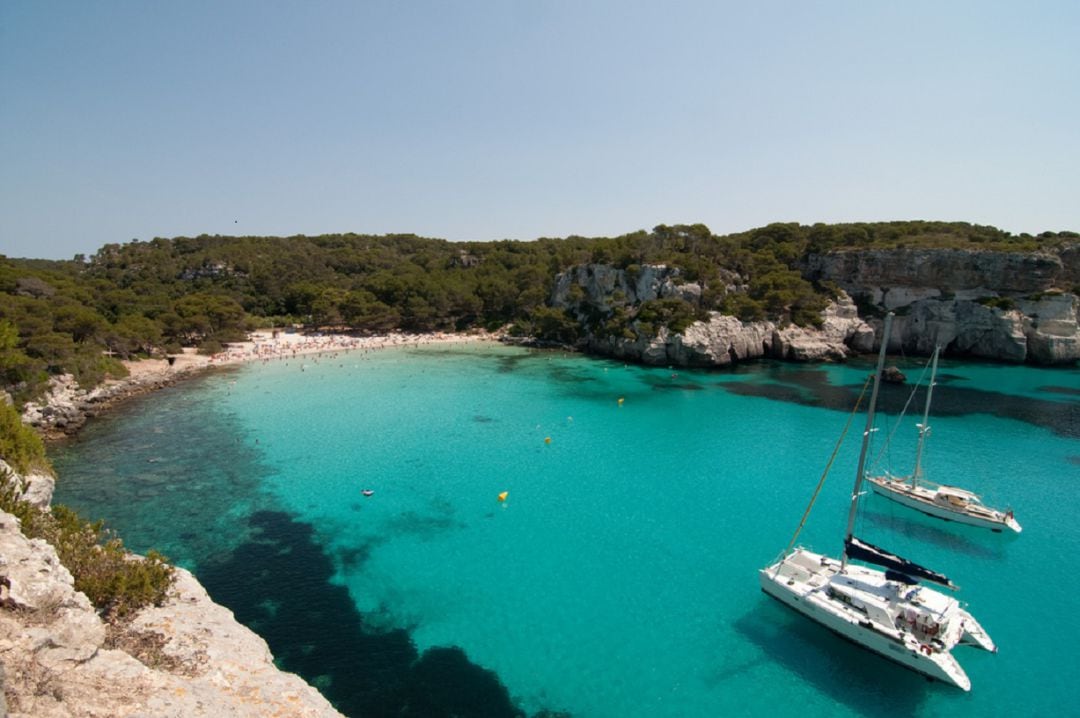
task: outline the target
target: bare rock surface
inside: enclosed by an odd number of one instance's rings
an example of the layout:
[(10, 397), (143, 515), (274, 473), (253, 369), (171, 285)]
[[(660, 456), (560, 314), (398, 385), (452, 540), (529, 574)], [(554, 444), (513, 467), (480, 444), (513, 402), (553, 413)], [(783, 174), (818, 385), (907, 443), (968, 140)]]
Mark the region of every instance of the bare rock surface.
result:
[[(1080, 281), (1080, 248), (1071, 245), (1054, 252), (1010, 252), (950, 249), (847, 250), (809, 256), (801, 269), (806, 279), (831, 282), (845, 291), (822, 313), (820, 327), (802, 327), (763, 321), (744, 322), (715, 312), (677, 333), (665, 327), (646, 329), (631, 317), (640, 303), (658, 299), (680, 299), (700, 309), (704, 291), (719, 289), (684, 280), (680, 269), (655, 264), (623, 269), (604, 264), (582, 264), (558, 275), (550, 298), (553, 307), (570, 311), (585, 331), (578, 345), (588, 351), (654, 365), (716, 367), (764, 357), (806, 362), (842, 360), (853, 353), (871, 353), (876, 340), (871, 322), (888, 310), (897, 313), (889, 350), (929, 356), (935, 346), (942, 346), (949, 355), (1060, 366), (1080, 361), (1080, 300), (1074, 292)], [(723, 292), (740, 291), (743, 279), (730, 271), (719, 279)], [(627, 330), (612, 335), (604, 322), (623, 315)]]
[(13, 718), (234, 716), (244, 718), (272, 716), (314, 718), (341, 715), (314, 689), (296, 675), (277, 670), (264, 640), (236, 622), (228, 609), (214, 603), (191, 573), (180, 569), (172, 596), (164, 606), (142, 610), (130, 623), (120, 628), (103, 623), (84, 594), (74, 589), (72, 577), (48, 542), (23, 536), (16, 517), (0, 511), (0, 675), (4, 700), (0, 705)]
[(892, 340), (897, 350), (926, 355), (937, 345), (945, 347), (948, 353), (1008, 362), (1029, 362), (1046, 365), (1072, 364), (1080, 360), (1080, 300), (1074, 292), (1080, 283), (1080, 245), (1068, 245), (1053, 252), (1008, 252), (962, 249), (847, 250), (809, 256), (803, 270), (810, 279), (833, 281), (859, 300), (898, 314)]
[(37, 508), (42, 509), (46, 508), (50, 505), (55, 486), (55, 479), (50, 473), (43, 471), (33, 471), (19, 476), (6, 461), (0, 458), (0, 477), (9, 474), (16, 478), (17, 485), (21, 487), (20, 499), (29, 503)]

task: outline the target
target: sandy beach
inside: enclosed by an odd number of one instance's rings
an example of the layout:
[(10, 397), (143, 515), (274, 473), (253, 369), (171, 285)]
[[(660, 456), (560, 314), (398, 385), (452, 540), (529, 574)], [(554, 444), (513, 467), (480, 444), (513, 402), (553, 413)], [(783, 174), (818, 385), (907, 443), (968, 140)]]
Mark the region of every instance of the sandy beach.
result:
[(249, 334), (249, 341), (227, 344), (225, 351), (212, 355), (200, 355), (193, 349), (185, 349), (184, 353), (172, 358), (172, 363), (164, 359), (151, 359), (123, 362), (129, 373), (128, 381), (138, 382), (159, 380), (173, 375), (221, 366), (227, 366), (249, 362), (283, 360), (306, 355), (331, 355), (343, 352), (368, 351), (387, 348), (436, 344), (456, 344), (498, 340), (499, 334), (487, 332), (453, 333), (438, 332), (421, 334), (399, 333), (361, 337), (338, 334), (304, 334), (279, 331), (259, 331)]
[(499, 340), (499, 334), (486, 332), (452, 333), (437, 332), (424, 334), (396, 333), (366, 337), (357, 337), (339, 334), (304, 334), (280, 331), (260, 331), (252, 333), (247, 341), (228, 344), (223, 352), (212, 355), (200, 355), (193, 349), (185, 349), (183, 353), (166, 359), (149, 359), (122, 362), (129, 372), (126, 378), (109, 380), (90, 391), (80, 388), (70, 374), (52, 378), (50, 391), (39, 400), (26, 403), (23, 412), (23, 421), (39, 429), (47, 438), (58, 438), (76, 433), (87, 419), (130, 397), (147, 393), (208, 370), (251, 362), (285, 361), (303, 356), (332, 357), (342, 353), (434, 344), (460, 344)]

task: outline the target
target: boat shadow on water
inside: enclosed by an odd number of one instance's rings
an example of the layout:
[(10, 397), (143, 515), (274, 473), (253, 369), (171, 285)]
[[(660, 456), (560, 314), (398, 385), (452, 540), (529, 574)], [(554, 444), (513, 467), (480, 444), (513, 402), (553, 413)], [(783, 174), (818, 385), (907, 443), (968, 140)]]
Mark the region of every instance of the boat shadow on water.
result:
[[(895, 515), (887, 511), (867, 510), (861, 512), (861, 518), (874, 527), (898, 535), (905, 536), (960, 554), (999, 561), (1005, 560), (1004, 544), (1018, 536), (1014, 532), (994, 533), (982, 528), (965, 526), (955, 522), (948, 522), (932, 517), (905, 511), (905, 516)], [(877, 499), (884, 503), (886, 499)]]
[[(806, 621), (777, 601), (762, 594), (761, 604), (732, 623), (734, 630), (748, 642), (760, 648), (767, 658), (766, 663), (779, 664), (791, 674), (812, 685), (820, 692), (846, 705), (854, 712), (865, 715), (881, 715), (882, 706), (888, 706), (891, 715), (917, 715), (933, 691), (950, 691), (948, 686), (937, 686), (929, 679), (847, 641), (817, 623)], [(741, 670), (720, 669), (716, 675), (738, 680)], [(744, 668), (752, 668), (757, 662), (750, 662)]]

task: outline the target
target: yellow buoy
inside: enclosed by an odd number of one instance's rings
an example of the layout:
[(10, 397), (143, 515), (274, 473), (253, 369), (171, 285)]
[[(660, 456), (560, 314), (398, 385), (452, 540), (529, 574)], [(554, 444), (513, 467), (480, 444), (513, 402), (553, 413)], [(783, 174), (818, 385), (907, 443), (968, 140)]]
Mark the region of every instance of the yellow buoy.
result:
[(624, 402), (624, 398), (622, 397), (621, 397), (619, 398), (618, 399), (618, 405), (622, 406)]
[(549, 437), (545, 437), (545, 444), (550, 444), (551, 442), (552, 441), (550, 435)]
[(499, 494), (498, 495), (497, 500), (500, 502), (505, 502), (508, 496), (508, 491), (504, 491)]

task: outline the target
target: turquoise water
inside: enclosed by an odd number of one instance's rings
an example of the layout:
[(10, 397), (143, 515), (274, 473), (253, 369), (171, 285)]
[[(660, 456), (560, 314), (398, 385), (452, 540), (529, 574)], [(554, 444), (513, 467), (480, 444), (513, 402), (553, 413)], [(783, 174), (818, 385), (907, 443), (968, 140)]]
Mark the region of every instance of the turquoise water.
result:
[[(940, 686), (843, 642), (760, 593), (756, 573), (787, 545), (869, 367), (863, 363), (821, 367), (763, 364), (728, 372), (674, 371), (491, 344), (383, 351), (242, 367), (161, 391), (89, 426), (78, 440), (57, 448), (58, 501), (109, 521), (137, 551), (155, 547), (196, 572), (214, 596), (266, 637), (281, 665), (304, 675), (351, 715), (393, 715), (404, 694), (414, 702), (460, 694), (468, 684), (488, 701), (472, 715), (502, 715), (505, 695), (530, 716), (547, 709), (585, 718), (744, 715), (946, 715), (1051, 714), (1068, 710), (1078, 666), (1067, 647), (1080, 641), (1080, 579), (1067, 563), (1080, 547), (1080, 525), (1070, 513), (1080, 491), (1080, 372), (943, 362), (925, 464), (928, 477), (976, 488), (991, 505), (1012, 505), (1025, 531), (1017, 538), (939, 522), (872, 496), (864, 501), (859, 534), (948, 574), (962, 587), (960, 595), (1002, 648), (997, 656), (966, 648), (955, 652), (975, 685), (970, 695)], [(861, 423), (858, 419), (799, 542), (835, 554), (840, 545)], [(909, 471), (915, 429), (901, 424), (881, 467)], [(887, 388), (881, 403), (891, 417), (906, 400), (909, 389)]]

